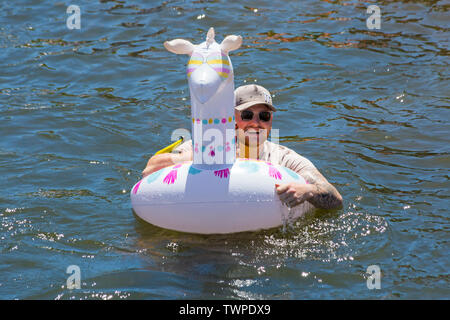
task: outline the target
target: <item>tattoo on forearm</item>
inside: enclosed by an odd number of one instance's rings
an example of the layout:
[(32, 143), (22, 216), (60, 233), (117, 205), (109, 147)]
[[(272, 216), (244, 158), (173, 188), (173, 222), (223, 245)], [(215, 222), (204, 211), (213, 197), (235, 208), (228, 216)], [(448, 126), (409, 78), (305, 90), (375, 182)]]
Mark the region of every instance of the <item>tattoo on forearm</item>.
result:
[(317, 191), (311, 199), (307, 200), (317, 208), (328, 209), (334, 209), (342, 207), (342, 198), (338, 191), (315, 169), (310, 169), (300, 173), (309, 183), (314, 185)]

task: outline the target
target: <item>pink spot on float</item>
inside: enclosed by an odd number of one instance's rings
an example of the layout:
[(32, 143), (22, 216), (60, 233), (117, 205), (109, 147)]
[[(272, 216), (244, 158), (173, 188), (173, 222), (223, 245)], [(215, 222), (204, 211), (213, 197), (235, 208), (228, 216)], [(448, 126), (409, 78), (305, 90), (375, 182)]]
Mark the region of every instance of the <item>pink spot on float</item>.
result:
[(226, 118), (222, 118), (222, 121), (221, 121), (224, 125), (227, 121)]
[(173, 167), (173, 168), (166, 176), (163, 181), (164, 183), (168, 184), (172, 184), (176, 181), (177, 177), (177, 169), (181, 167), (182, 165), (183, 164), (178, 164)]
[(209, 156), (214, 157), (215, 156), (215, 152), (212, 146), (210, 148)]
[(164, 183), (169, 184), (173, 184), (177, 178), (177, 170), (171, 170), (166, 176), (163, 181)]
[(269, 166), (269, 175), (274, 178), (277, 179), (281, 180), (282, 178), (282, 176), (278, 169), (277, 169), (272, 165), (269, 163), (268, 162)]
[(219, 177), (222, 178), (227, 178), (230, 174), (230, 172), (228, 168), (220, 170), (218, 170), (214, 171), (214, 175)]
[(134, 193), (132, 194), (136, 194), (142, 181), (142, 180), (138, 182), (134, 187), (132, 192)]

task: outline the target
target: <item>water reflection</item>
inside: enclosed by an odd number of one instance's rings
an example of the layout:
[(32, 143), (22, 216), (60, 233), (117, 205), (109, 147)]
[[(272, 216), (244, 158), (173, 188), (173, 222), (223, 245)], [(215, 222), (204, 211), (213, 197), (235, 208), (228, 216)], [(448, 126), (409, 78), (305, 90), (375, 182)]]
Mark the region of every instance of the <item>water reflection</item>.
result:
[[(448, 7), (444, 1), (379, 1), (383, 18), (380, 31), (366, 29), (366, 4), (356, 1), (318, 1), (246, 4), (220, 1), (113, 1), (81, 2), (82, 30), (66, 30), (64, 3), (2, 2), (0, 34), (2, 72), (0, 90), (0, 174), (5, 191), (0, 196), (0, 298), (94, 299), (173, 298), (301, 299), (306, 298), (440, 298), (448, 296), (447, 247), (449, 169), (448, 94)], [(146, 224), (131, 214), (128, 191), (137, 180), (149, 156), (169, 143), (171, 132), (177, 128), (190, 128), (189, 93), (185, 77), (180, 76), (186, 62), (181, 56), (168, 55), (161, 43), (180, 36), (195, 42), (213, 25), (221, 39), (228, 34), (242, 34), (245, 45), (233, 58), (237, 84), (260, 83), (271, 90), (279, 110), (273, 126), (280, 128), (280, 142), (310, 159), (343, 194), (346, 206), (338, 212), (315, 212), (285, 228), (226, 236), (204, 236), (176, 233)], [(79, 265), (83, 273), (83, 291), (71, 292), (64, 287), (68, 264)], [(365, 285), (367, 265), (380, 264), (384, 277), (381, 291), (369, 291)]]

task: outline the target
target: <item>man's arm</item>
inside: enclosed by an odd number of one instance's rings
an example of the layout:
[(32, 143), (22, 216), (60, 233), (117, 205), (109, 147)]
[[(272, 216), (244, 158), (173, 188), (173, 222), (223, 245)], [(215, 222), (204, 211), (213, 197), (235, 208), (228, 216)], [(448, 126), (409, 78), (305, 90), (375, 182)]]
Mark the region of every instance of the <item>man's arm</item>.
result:
[(179, 153), (165, 153), (156, 155), (150, 158), (145, 168), (142, 173), (143, 178), (161, 169), (181, 162), (186, 161), (192, 160), (192, 152), (183, 152)]
[(287, 204), (288, 206), (293, 207), (307, 201), (314, 205), (316, 208), (327, 209), (337, 209), (342, 208), (343, 202), (342, 196), (338, 192), (315, 167), (306, 167), (301, 170), (300, 174), (307, 182), (307, 184), (290, 183), (276, 186), (276, 191), (280, 196), (280, 200)]
[(307, 182), (315, 187), (312, 197), (307, 200), (317, 208), (330, 209), (337, 209), (342, 208), (343, 204), (343, 198), (334, 186), (330, 184), (324, 176), (315, 168), (305, 168), (301, 174)]

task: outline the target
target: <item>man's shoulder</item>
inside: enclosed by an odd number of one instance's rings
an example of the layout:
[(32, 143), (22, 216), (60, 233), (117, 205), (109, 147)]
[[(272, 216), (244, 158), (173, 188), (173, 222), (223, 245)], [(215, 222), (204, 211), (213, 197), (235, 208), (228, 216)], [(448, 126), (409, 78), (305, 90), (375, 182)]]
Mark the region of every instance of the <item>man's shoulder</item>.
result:
[(278, 164), (289, 168), (295, 171), (299, 170), (306, 167), (314, 166), (310, 160), (291, 149), (285, 146), (268, 141), (266, 141), (264, 147), (263, 160)]
[(264, 142), (264, 148), (265, 152), (266, 150), (271, 153), (275, 151), (281, 152), (284, 154), (291, 153), (299, 155), (298, 154), (298, 153), (291, 149), (285, 146), (278, 144), (272, 142), (267, 140), (267, 141)]

